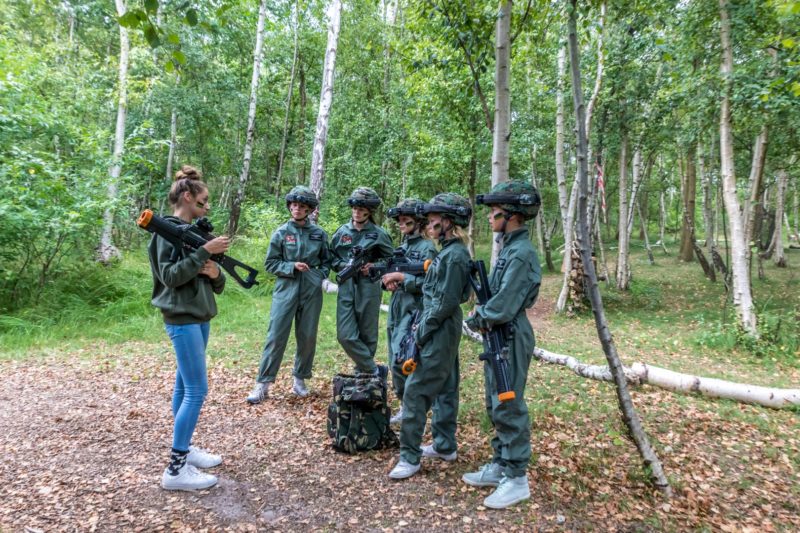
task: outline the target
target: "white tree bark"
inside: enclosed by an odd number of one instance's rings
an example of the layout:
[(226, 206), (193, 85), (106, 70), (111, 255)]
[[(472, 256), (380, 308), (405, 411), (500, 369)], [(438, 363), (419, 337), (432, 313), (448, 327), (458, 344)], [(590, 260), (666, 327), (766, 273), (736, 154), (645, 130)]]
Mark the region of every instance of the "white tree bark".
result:
[[(556, 125), (555, 168), (561, 216), (565, 243), (568, 243), (571, 239), (568, 233), (569, 229), (566, 223), (568, 215), (568, 204), (569, 202), (566, 182), (564, 148), (565, 131), (564, 108), (564, 80), (566, 73), (566, 47), (560, 46), (558, 52), (557, 65), (556, 104)], [(565, 252), (565, 257), (570, 255)]]
[(700, 141), (698, 141), (697, 151), (698, 157), (698, 169), (701, 179), (703, 195), (703, 212), (705, 231), (705, 245), (710, 256), (712, 250), (716, 245), (714, 237), (714, 225), (713, 192), (711, 180), (711, 174), (708, 170), (705, 163), (705, 154), (704, 149)]
[[(118, 190), (118, 180), (121, 173), (122, 160), (124, 153), (125, 127), (127, 111), (127, 75), (130, 45), (127, 29), (121, 25), (118, 25), (120, 34), (120, 50), (118, 80), (118, 101), (112, 161), (107, 189), (108, 206), (104, 210), (102, 231), (98, 251), (98, 260), (103, 263), (107, 263), (113, 259), (120, 257), (120, 252), (113, 243), (114, 204), (116, 203)], [(126, 13), (126, 6), (124, 0), (116, 0), (117, 15), (120, 17)]]
[[(492, 168), (491, 182), (492, 186), (508, 181), (509, 177), (509, 154), (511, 101), (510, 86), (510, 61), (511, 37), (510, 28), (513, 0), (501, 0), (496, 23), (495, 59), (495, 105), (493, 139)], [(492, 249), (491, 264), (494, 264), (499, 253), (501, 245), (495, 234)]]
[[(170, 141), (165, 176), (167, 182), (171, 182), (173, 177), (173, 167), (176, 148), (177, 132), (177, 108), (174, 106), (171, 112), (170, 127)], [(180, 73), (176, 77), (176, 86), (179, 86), (180, 82)]]
[(267, 0), (260, 0), (259, 14), (256, 31), (256, 39), (253, 56), (253, 68), (251, 82), (251, 90), (248, 111), (248, 122), (244, 150), (242, 170), (240, 176), (236, 195), (233, 200), (228, 228), (228, 235), (234, 235), (238, 229), (239, 217), (247, 183), (248, 183), (255, 129), (258, 89), (259, 85), (264, 37), (264, 32), (267, 8)]
[(618, 244), (618, 254), (616, 274), (616, 285), (619, 290), (627, 290), (629, 286), (628, 245), (628, 240), (629, 236), (628, 227), (627, 178), (627, 154), (628, 138), (626, 133), (624, 133), (621, 143), (619, 159), (619, 212), (618, 231), (619, 235)]
[(319, 199), (322, 195), (324, 178), (324, 159), (328, 128), (328, 124), (333, 98), (334, 73), (338, 42), (342, 4), (341, 0), (332, 0), (327, 8), (328, 34), (323, 71), (321, 94), (312, 155), (310, 186)]
[(745, 202), (744, 213), (743, 211), (745, 234), (748, 244), (753, 240), (753, 234), (755, 214), (756, 207), (759, 203), (759, 197), (762, 187), (763, 173), (765, 162), (768, 143), (768, 126), (764, 124), (754, 142), (750, 176), (749, 181), (749, 195)]
[(659, 198), (659, 241), (665, 254), (669, 254), (667, 248), (665, 244), (665, 238), (666, 218), (667, 218), (665, 202), (665, 192), (661, 190)]
[(730, 232), (731, 264), (733, 291), (733, 300), (741, 326), (749, 335), (758, 336), (757, 321), (752, 296), (748, 268), (748, 243), (736, 190), (736, 180), (734, 168), (733, 138), (730, 101), (732, 89), (733, 63), (733, 55), (730, 37), (730, 20), (728, 12), (728, 0), (720, 0), (720, 34), (722, 49), (721, 74), (724, 83), (720, 117), (720, 160), (724, 202), (729, 221)]
[(786, 192), (788, 184), (788, 175), (785, 169), (778, 170), (778, 178), (776, 198), (775, 217), (775, 229), (770, 247), (774, 252), (774, 264), (778, 267), (786, 267), (787, 265), (783, 242), (783, 237), (782, 233)]

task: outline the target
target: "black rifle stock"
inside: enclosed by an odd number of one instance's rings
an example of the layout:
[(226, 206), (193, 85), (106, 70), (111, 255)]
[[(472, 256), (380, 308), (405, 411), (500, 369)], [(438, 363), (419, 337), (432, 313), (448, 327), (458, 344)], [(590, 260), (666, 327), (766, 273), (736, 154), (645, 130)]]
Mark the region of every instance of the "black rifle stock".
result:
[(417, 366), (419, 357), (419, 348), (416, 343), (415, 334), (415, 327), (420, 317), (420, 311), (418, 310), (413, 313), (408, 326), (400, 344), (399, 350), (395, 357), (396, 362), (400, 364), (403, 375), (407, 376), (414, 372)]
[[(509, 401), (515, 399), (515, 393), (512, 389), (508, 375), (508, 345), (513, 335), (513, 327), (509, 324), (496, 325), (485, 332), (481, 333), (483, 339), (484, 351), (478, 359), (490, 362), (494, 375), (497, 388), (497, 397), (500, 402)], [(476, 294), (479, 305), (485, 305), (492, 296), (489, 286), (485, 263), (481, 260), (471, 262), (471, 270), (470, 281)]]
[(385, 263), (375, 265), (369, 268), (369, 277), (371, 281), (377, 281), (385, 274), (395, 272), (401, 272), (416, 275), (424, 275), (431, 263), (431, 259), (423, 262), (415, 262), (409, 261), (403, 250), (398, 248), (393, 253), (392, 257)]
[[(174, 246), (194, 250), (201, 247), (215, 237), (211, 232), (213, 228), (206, 218), (199, 219), (196, 224), (178, 224), (157, 215), (148, 209), (143, 211), (136, 222), (141, 228), (158, 235), (172, 243)], [(210, 259), (216, 262), (246, 290), (259, 283), (255, 280), (258, 271), (243, 263), (224, 254), (213, 254)], [(237, 272), (237, 268), (246, 271), (246, 279)]]

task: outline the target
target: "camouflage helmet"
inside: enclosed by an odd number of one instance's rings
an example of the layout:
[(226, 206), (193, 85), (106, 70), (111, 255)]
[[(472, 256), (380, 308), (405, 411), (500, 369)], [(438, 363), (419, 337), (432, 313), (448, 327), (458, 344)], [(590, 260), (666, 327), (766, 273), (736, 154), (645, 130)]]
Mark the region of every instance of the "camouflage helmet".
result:
[(373, 211), (379, 207), (382, 203), (380, 198), (376, 191), (371, 188), (365, 187), (357, 187), (351, 194), (346, 201), (350, 207), (362, 207)]
[(472, 213), (471, 205), (467, 199), (455, 193), (448, 192), (438, 194), (431, 199), (430, 202), (421, 204), (417, 207), (417, 214), (423, 216), (429, 213), (438, 213), (443, 215), (452, 220), (454, 224), (463, 227), (468, 226)]
[(295, 202), (301, 203), (308, 206), (312, 209), (316, 208), (319, 204), (317, 197), (313, 191), (309, 187), (303, 186), (294, 186), (285, 197), (287, 209), (290, 203)]
[(417, 206), (425, 203), (417, 198), (409, 198), (400, 201), (396, 206), (388, 209), (386, 213), (386, 217), (396, 220), (398, 220), (400, 216), (409, 216), (414, 218), (418, 221), (422, 220), (426, 217), (417, 214)]
[(531, 184), (517, 180), (497, 183), (488, 194), (477, 195), (476, 202), (479, 205), (497, 205), (502, 209), (510, 213), (518, 214), (522, 215), (525, 219), (532, 219), (536, 217), (541, 203), (541, 199), (538, 190)]

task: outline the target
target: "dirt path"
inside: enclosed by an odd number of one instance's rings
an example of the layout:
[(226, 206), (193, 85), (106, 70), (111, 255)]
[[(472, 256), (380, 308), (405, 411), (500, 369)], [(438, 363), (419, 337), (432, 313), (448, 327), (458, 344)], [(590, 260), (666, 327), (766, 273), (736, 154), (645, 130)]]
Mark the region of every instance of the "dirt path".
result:
[[(90, 349), (91, 362), (84, 353), (0, 364), (0, 531), (96, 530), (100, 531), (217, 530), (487, 531), (685, 529), (699, 527), (769, 530), (799, 528), (797, 457), (796, 421), (766, 434), (748, 422), (720, 424), (714, 411), (698, 399), (676, 401), (674, 396), (654, 390), (636, 392), (637, 401), (680, 496), (668, 505), (658, 500), (644, 483), (634, 448), (612, 433), (617, 421), (598, 419), (596, 413), (578, 412), (569, 420), (544, 412), (534, 419), (531, 502), (503, 512), (484, 509), (480, 503), (489, 491), (468, 488), (459, 476), (485, 462), (488, 452), (486, 429), (475, 416), (459, 427), (459, 460), (453, 464), (425, 460), (421, 474), (406, 482), (391, 482), (386, 476), (398, 452), (392, 450), (349, 456), (333, 452), (324, 433), (329, 383), (323, 376), (311, 382), (317, 393), (302, 401), (289, 394), (289, 378), (282, 377), (270, 402), (252, 408), (242, 401), (251, 384), (249, 374), (212, 361), (209, 396), (197, 431), (196, 443), (224, 455), (218, 487), (195, 493), (168, 493), (157, 485), (168, 454), (171, 423), (169, 404), (174, 370), (171, 351), (164, 345), (125, 345), (126, 356), (115, 356), (104, 344)], [(540, 387), (573, 386), (596, 396), (598, 402), (614, 402), (612, 390), (594, 383), (586, 385), (567, 373), (535, 363), (530, 379)], [(544, 328), (548, 317), (533, 316)]]

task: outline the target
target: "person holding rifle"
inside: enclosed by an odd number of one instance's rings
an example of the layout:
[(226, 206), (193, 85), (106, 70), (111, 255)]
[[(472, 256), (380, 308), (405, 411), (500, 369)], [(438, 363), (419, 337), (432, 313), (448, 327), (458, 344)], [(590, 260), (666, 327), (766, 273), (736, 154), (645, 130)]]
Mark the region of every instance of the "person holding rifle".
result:
[[(222, 458), (191, 445), (193, 433), (208, 389), (206, 361), (206, 349), (209, 337), (210, 321), (217, 313), (214, 294), (221, 294), (225, 285), (225, 277), (216, 263), (210, 260), (211, 255), (226, 253), (230, 243), (228, 236), (219, 236), (193, 251), (175, 245), (155, 233), (148, 246), (148, 251), (154, 283), (151, 303), (162, 311), (166, 329), (176, 353), (177, 371), (172, 401), (174, 424), (170, 461), (162, 476), (161, 485), (166, 490), (194, 490), (207, 488), (217, 484), (217, 477), (196, 469), (213, 467), (221, 464)], [(168, 198), (173, 208), (173, 216), (164, 218), (177, 224), (190, 224), (192, 220), (206, 215), (209, 210), (209, 192), (198, 171), (191, 166), (183, 166), (176, 174)]]
[(534, 333), (525, 311), (536, 302), (541, 282), (541, 271), (537, 254), (531, 243), (526, 221), (535, 218), (541, 203), (538, 191), (531, 185), (521, 181), (511, 181), (495, 185), (489, 194), (477, 196), (477, 203), (487, 205), (491, 210), (488, 216), (492, 231), (499, 234), (503, 245), (489, 279), (491, 298), (483, 305), (477, 306), (465, 323), (475, 331), (486, 331), (506, 324), (513, 333), (508, 343), (507, 368), (510, 388), (514, 393), (498, 397), (494, 372), (488, 360), (484, 365), (486, 410), (496, 433), (491, 442), (493, 453), (492, 461), (477, 471), (464, 474), (462, 480), (473, 487), (497, 487), (483, 502), (486, 507), (500, 509), (511, 506), (531, 497), (526, 471), (531, 454), (529, 417), (524, 395), (526, 382), (535, 343)]
[(351, 222), (343, 225), (334, 233), (330, 245), (332, 256), (331, 266), (337, 272), (343, 271), (353, 258), (353, 252), (357, 250), (368, 258), (360, 268), (357, 274), (343, 281), (339, 286), (337, 300), (337, 340), (354, 363), (356, 372), (378, 374), (378, 368), (374, 361), (378, 340), (378, 332), (381, 296), (381, 287), (369, 279), (369, 269), (375, 261), (391, 257), (393, 250), (391, 239), (385, 231), (374, 223), (373, 214), (381, 205), (381, 199), (372, 188), (360, 187), (354, 190), (347, 201), (351, 209)]
[[(402, 339), (409, 327), (409, 323), (415, 311), (422, 310), (422, 288), (424, 276), (400, 272), (389, 272), (382, 277), (382, 285), (392, 293), (389, 306), (389, 314), (387, 324), (387, 335), (392, 382), (395, 393), (401, 404), (400, 410), (391, 419), (391, 424), (398, 424), (403, 417), (402, 400), (407, 376), (402, 372), (402, 363), (397, 361), (395, 355), (400, 351)], [(397, 222), (402, 235), (402, 242), (399, 248), (403, 251), (406, 259), (412, 262), (421, 262), (434, 259), (437, 253), (434, 244), (419, 232), (427, 226), (427, 220), (424, 216), (416, 214), (416, 207), (424, 204), (421, 200), (414, 198), (399, 201), (397, 206), (387, 211), (387, 216)]]
[(268, 332), (260, 363), (255, 385), (246, 400), (251, 404), (258, 404), (268, 397), (271, 384), (275, 381), (283, 357), (294, 320), (296, 344), (292, 391), (296, 396), (305, 397), (309, 394), (305, 381), (311, 377), (316, 347), (318, 326), (323, 302), (322, 283), (328, 277), (330, 270), (330, 253), (328, 247), (328, 236), (323, 229), (310, 221), (308, 217), (320, 205), (316, 195), (309, 187), (296, 186), (285, 196), (286, 206), (291, 218), (273, 233), (265, 261), (265, 270), (278, 276), (273, 293)]
[[(420, 457), (433, 457), (448, 461), (455, 461), (457, 457), (456, 430), (457, 426), (459, 373), (458, 351), (462, 326), (462, 312), (460, 304), (466, 302), (471, 292), (469, 281), (470, 257), (465, 241), (467, 237), (464, 228), (468, 226), (472, 211), (469, 200), (454, 193), (437, 194), (429, 203), (418, 206), (417, 213), (427, 217), (429, 236), (440, 243), (441, 250), (427, 270), (423, 286), (423, 310), (415, 330), (416, 342), (420, 349), (418, 366), (406, 381), (403, 399), (403, 415), (400, 431), (400, 458), (389, 474), (391, 479), (406, 479), (420, 471)], [(421, 447), (428, 411), (432, 408), (431, 429), (434, 443)]]

